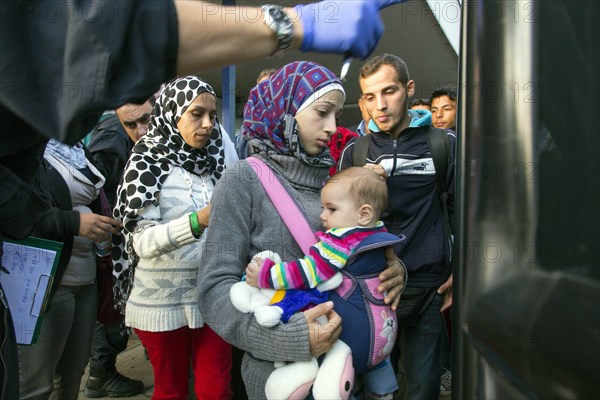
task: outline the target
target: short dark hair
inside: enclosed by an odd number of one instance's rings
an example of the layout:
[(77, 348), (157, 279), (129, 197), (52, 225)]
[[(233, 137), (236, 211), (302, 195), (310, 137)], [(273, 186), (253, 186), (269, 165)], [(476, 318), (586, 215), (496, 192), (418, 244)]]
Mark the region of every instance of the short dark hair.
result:
[(447, 96), (450, 100), (455, 101), (457, 100), (457, 91), (455, 86), (451, 85), (446, 85), (439, 89), (433, 91), (431, 95), (430, 96), (429, 101), (430, 105), (433, 101), (433, 100), (441, 97)]
[(147, 102), (149, 103), (152, 108), (154, 108), (157, 99), (156, 98), (154, 93), (153, 95), (152, 95), (144, 101), (138, 104), (137, 102), (125, 103), (119, 106), (114, 108), (114, 110), (126, 105), (127, 104), (134, 104), (139, 106), (143, 105)]
[(373, 57), (366, 61), (360, 71), (360, 78), (363, 79), (375, 74), (383, 65), (389, 65), (396, 71), (399, 82), (406, 87), (410, 78), (406, 63), (399, 57), (392, 54), (385, 53)]
[(149, 103), (153, 108), (156, 103), (156, 99), (155, 94), (154, 94), (150, 96), (147, 100), (148, 104)]
[(408, 106), (409, 109), (415, 106), (421, 105), (426, 106), (430, 106), (430, 101), (427, 99), (413, 99), (409, 101)]

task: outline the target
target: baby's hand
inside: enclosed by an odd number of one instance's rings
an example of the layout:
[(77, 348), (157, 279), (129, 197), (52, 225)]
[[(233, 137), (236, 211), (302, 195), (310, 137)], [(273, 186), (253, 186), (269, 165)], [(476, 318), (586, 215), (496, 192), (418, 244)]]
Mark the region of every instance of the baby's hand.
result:
[(246, 281), (250, 286), (258, 287), (258, 280), (259, 274), (264, 262), (264, 260), (260, 258), (254, 257), (251, 262), (247, 265), (246, 272)]

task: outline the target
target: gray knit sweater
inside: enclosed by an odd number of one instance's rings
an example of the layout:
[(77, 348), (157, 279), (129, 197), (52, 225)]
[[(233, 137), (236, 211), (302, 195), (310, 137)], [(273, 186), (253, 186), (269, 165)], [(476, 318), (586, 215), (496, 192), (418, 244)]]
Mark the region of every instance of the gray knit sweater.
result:
[[(210, 225), (198, 277), (200, 309), (206, 323), (228, 342), (246, 351), (243, 363), (242, 374), (250, 400), (263, 399), (266, 380), (273, 369), (273, 361), (297, 361), (310, 359), (308, 326), (302, 314), (295, 315), (288, 323), (269, 328), (259, 326), (252, 314), (244, 314), (235, 309), (229, 299), (230, 286), (240, 280), (247, 264), (253, 255), (264, 250), (271, 250), (280, 254), (283, 260), (300, 258), (303, 254), (270, 201), (255, 173), (246, 161), (241, 161), (227, 169), (218, 184), (213, 195)], [(313, 229), (317, 230), (321, 226), (319, 215), (321, 211), (320, 190), (328, 174), (328, 169), (311, 167), (292, 157), (282, 156), (273, 156), (269, 159), (263, 159), (272, 169), (293, 198), (308, 217)]]

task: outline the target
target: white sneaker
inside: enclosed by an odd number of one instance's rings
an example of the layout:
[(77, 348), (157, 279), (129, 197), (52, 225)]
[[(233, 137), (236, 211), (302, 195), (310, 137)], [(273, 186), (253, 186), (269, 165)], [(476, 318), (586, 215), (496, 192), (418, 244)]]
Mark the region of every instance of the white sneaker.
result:
[(441, 375), (440, 376), (440, 396), (442, 397), (446, 397), (451, 396), (452, 380), (451, 370), (444, 369)]

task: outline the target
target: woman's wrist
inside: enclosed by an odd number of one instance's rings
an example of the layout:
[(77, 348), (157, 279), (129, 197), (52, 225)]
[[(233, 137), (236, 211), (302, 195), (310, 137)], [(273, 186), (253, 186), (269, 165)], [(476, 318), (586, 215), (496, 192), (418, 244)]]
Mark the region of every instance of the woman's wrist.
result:
[(206, 227), (202, 225), (199, 221), (198, 216), (196, 212), (193, 212), (189, 214), (189, 218), (191, 231), (193, 235), (196, 239), (199, 239)]

